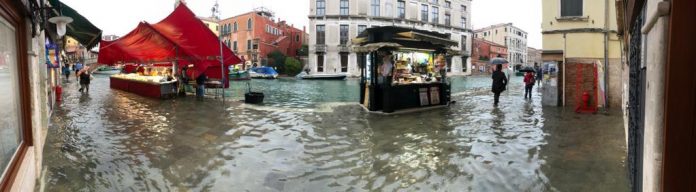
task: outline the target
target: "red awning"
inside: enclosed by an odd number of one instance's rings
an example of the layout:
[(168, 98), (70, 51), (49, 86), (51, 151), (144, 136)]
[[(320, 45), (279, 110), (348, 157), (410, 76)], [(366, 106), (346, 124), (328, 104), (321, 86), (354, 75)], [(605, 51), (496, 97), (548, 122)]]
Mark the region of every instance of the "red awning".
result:
[[(219, 65), (219, 56), (221, 55), (220, 42), (217, 36), (184, 5), (186, 4), (180, 4), (168, 17), (156, 24), (141, 23), (132, 31), (128, 34), (114, 41), (102, 41), (100, 46), (99, 63), (111, 65), (121, 62), (137, 62), (148, 63), (155, 62), (172, 61), (178, 58), (182, 60), (186, 60), (194, 64), (197, 69), (203, 71), (212, 65)], [(222, 52), (225, 66), (241, 63), (241, 59), (234, 54), (227, 46), (223, 44)]]

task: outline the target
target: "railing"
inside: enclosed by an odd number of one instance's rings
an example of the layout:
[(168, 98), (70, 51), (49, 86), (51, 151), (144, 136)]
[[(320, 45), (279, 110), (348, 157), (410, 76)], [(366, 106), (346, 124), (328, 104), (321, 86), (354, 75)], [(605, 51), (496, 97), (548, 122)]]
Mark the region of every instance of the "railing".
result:
[(338, 52), (350, 52), (350, 46), (346, 45), (338, 45)]
[(315, 47), (315, 51), (318, 52), (326, 52), (327, 50), (327, 46), (324, 44), (316, 44)]

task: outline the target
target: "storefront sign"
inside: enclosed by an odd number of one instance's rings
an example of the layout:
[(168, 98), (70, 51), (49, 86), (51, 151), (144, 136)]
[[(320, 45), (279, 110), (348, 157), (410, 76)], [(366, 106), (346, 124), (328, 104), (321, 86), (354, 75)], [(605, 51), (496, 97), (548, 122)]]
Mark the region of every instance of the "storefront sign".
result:
[(57, 45), (53, 43), (48, 40), (46, 40), (46, 63), (48, 68), (58, 68), (60, 67), (59, 50)]

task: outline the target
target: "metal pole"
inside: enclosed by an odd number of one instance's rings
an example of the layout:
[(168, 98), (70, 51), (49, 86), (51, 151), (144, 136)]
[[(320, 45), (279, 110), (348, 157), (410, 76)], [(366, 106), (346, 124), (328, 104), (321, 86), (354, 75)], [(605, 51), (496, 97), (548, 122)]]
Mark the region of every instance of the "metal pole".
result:
[[(225, 69), (224, 62), (223, 45), (222, 41), (223, 29), (222, 31), (223, 28), (219, 26), (219, 24), (218, 22), (219, 35), (218, 35), (220, 51), (221, 74), (221, 77), (220, 81), (222, 89), (222, 98), (224, 103), (225, 97), (225, 75), (224, 73)], [(217, 15), (217, 18), (216, 18), (219, 22), (219, 14), (220, 16), (219, 7), (217, 1), (216, 1), (214, 10)]]

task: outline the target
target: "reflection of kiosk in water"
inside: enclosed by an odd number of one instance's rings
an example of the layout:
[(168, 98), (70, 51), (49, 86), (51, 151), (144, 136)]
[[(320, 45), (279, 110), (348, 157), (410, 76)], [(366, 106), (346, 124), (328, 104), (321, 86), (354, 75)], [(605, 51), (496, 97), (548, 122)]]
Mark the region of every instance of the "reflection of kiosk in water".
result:
[(449, 46), (457, 46), (457, 42), (450, 40), (450, 35), (414, 29), (387, 26), (367, 29), (356, 38), (352, 40), (354, 45), (353, 49), (358, 55), (358, 64), (361, 70), (360, 91), (360, 104), (370, 111), (380, 111), (386, 113), (413, 111), (447, 106), (450, 101), (450, 83), (446, 77), (446, 58), (450, 52)]

